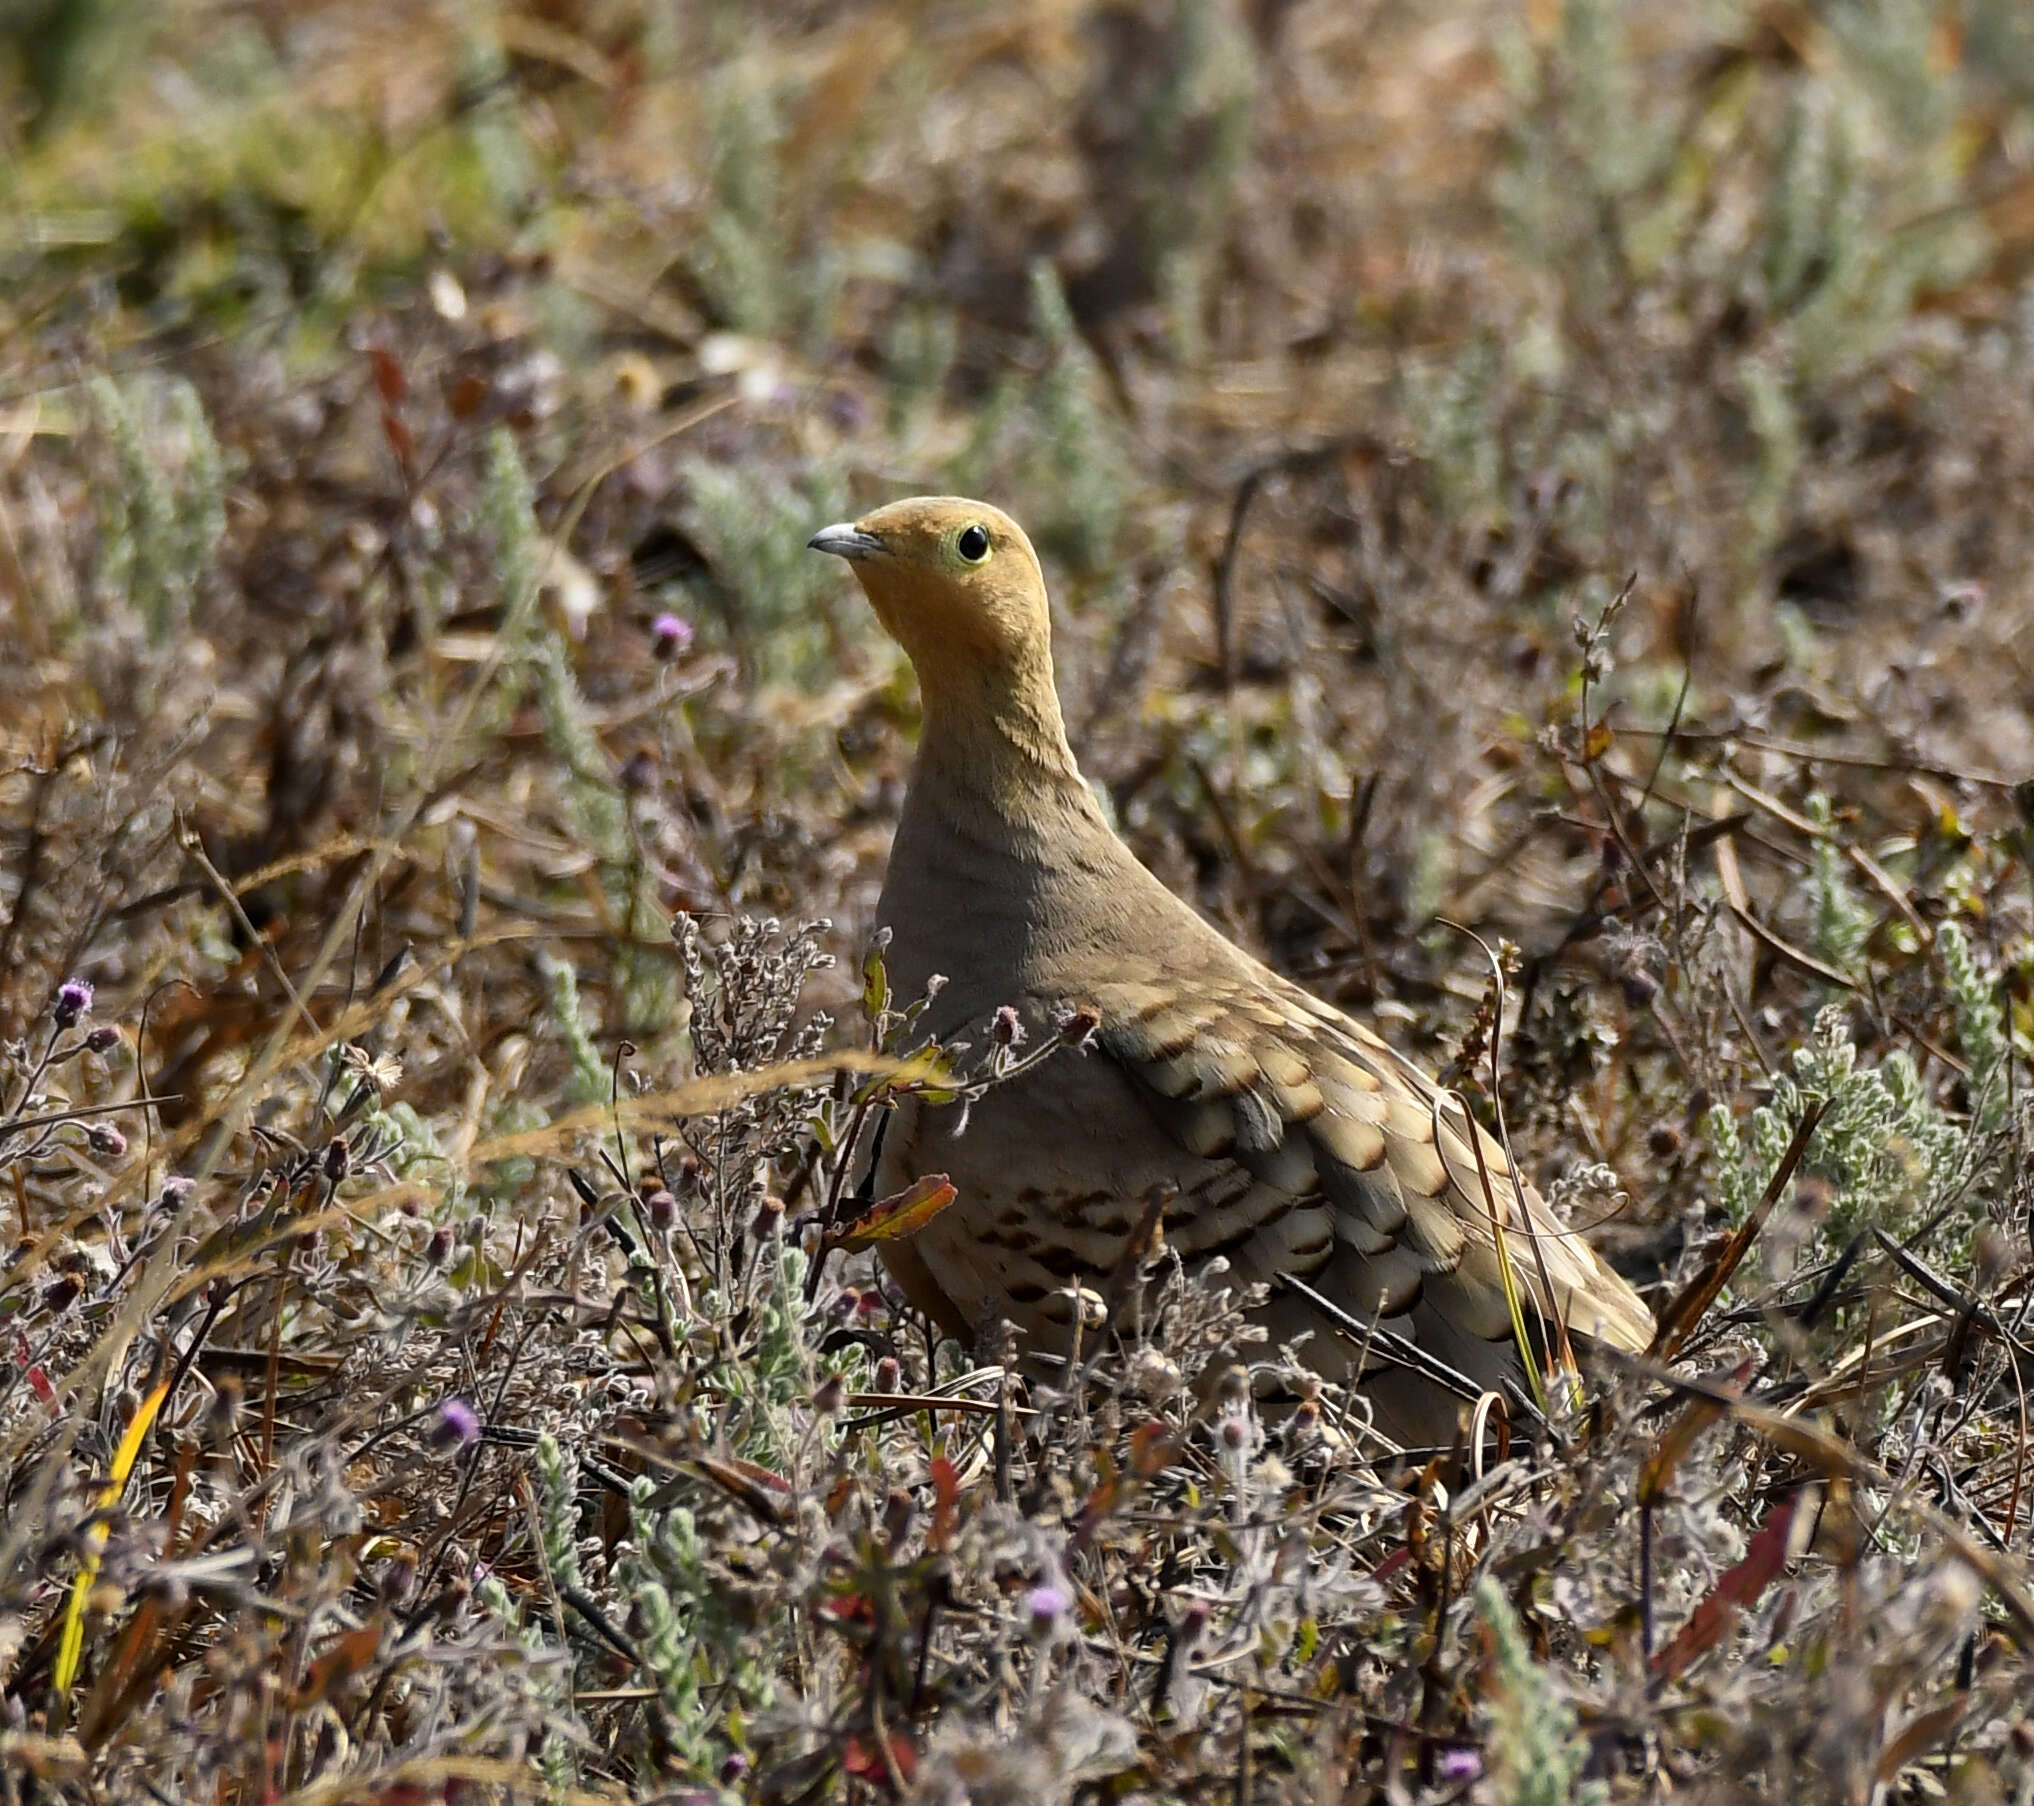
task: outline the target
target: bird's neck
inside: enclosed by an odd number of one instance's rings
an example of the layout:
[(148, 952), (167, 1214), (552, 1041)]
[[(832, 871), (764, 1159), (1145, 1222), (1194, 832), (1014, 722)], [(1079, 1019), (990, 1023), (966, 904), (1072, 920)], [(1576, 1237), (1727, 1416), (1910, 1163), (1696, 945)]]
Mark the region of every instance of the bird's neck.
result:
[(1110, 827), (1071, 752), (1048, 674), (1042, 685), (968, 689), (923, 672), (924, 719), (915, 767), (893, 848), (878, 920), (896, 926), (891, 975), (910, 994), (934, 971), (954, 981), (948, 1002), (954, 1009), (1012, 1001), (1008, 996), (974, 998), (983, 939), (1002, 950), (997, 963), (1004, 977), (1063, 939), (1086, 912), (1076, 904), (1098, 884), (1119, 889), (1137, 865)]
[(989, 676), (968, 667), (926, 670), (921, 663), (923, 722), (911, 800), (946, 817), (948, 829), (1012, 852), (1025, 862), (1046, 866), (1096, 834), (1110, 836), (1107, 826), (1070, 748), (1049, 668)]

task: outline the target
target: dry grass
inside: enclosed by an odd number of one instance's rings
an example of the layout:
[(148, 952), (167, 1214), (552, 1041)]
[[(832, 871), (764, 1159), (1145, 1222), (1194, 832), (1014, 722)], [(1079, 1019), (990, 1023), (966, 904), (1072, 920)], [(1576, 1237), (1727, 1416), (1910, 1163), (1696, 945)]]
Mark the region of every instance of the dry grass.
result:
[[(577, 0), (467, 8), (194, 0), (172, 10), (18, 7), (0, 26), (12, 54), (0, 479), (0, 1194), (0, 1788), (8, 1799), (1155, 1799), (2030, 1798), (2029, 1059), (2034, 1053), (2034, 390), (2034, 42), (2014, 0), (1530, 7), (1252, 0), (655, 7)], [(1468, 1457), (1385, 1449), (1334, 1391), (1271, 1423), (1211, 1377), (1255, 1346), (1218, 1277), (1171, 1276), (1147, 1344), (1094, 1350), (1088, 1385), (1056, 1395), (927, 1333), (836, 1231), (854, 1214), (846, 1155), (913, 1042), (863, 955), (911, 735), (909, 675), (805, 534), (864, 501), (935, 486), (990, 494), (1032, 525), (1056, 581), (1063, 689), (1084, 760), (1144, 857), (1234, 934), (1490, 1098), (1488, 940), (1510, 942), (1500, 1083), (1517, 1151), (1678, 1326), (1659, 1358)]]

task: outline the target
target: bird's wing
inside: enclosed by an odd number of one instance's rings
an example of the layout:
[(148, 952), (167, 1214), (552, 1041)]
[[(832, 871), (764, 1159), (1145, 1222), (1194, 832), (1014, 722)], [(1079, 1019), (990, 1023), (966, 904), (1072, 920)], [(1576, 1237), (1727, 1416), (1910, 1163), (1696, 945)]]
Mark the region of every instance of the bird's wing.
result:
[(1645, 1347), (1653, 1332), (1652, 1316), (1630, 1287), (1553, 1214), (1462, 1104), (1358, 1023), (1252, 962), (1227, 975), (1198, 974), (1191, 986), (1159, 973), (1092, 984), (1087, 1002), (1100, 1018), (1096, 1039), (1183, 1150), (1206, 1161), (1231, 1160), (1254, 1179), (1213, 1212), (1190, 1201), (1172, 1238), (1188, 1254), (1240, 1250), (1279, 1222), (1285, 1257), (1358, 1318), (1403, 1316), (1421, 1305), (1471, 1336), (1495, 1342), (1514, 1333), (1500, 1263), (1507, 1255), (1529, 1325), (1555, 1308), (1569, 1329), (1631, 1350)]

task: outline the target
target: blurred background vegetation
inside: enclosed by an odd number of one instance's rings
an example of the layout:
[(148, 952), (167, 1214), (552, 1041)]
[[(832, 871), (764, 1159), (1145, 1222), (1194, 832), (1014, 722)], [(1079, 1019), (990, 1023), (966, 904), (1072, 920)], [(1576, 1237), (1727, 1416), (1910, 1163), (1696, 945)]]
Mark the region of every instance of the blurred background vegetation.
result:
[[(29, 1049), (67, 977), (89, 977), (123, 1044), (67, 1070), (65, 1108), (160, 1095), (153, 1159), (35, 1167), (7, 1140), (22, 1233), (0, 1304), (118, 1439), (117, 1350), (48, 1287), (86, 1225), (152, 1198), (165, 1168), (246, 1169), (249, 1127), (310, 1137), (326, 1070), (268, 1058), (301, 1009), (325, 1024), (408, 962), (423, 975), (358, 1042), (402, 1053), (375, 1145), (400, 1175), (436, 1174), (474, 1285), (513, 1266), (531, 1224), (578, 1209), (558, 1169), (464, 1151), (607, 1095), (619, 1062), (666, 1080), (698, 1064), (669, 916), (826, 918), (842, 963), (806, 999), (849, 1007), (914, 725), (909, 676), (835, 566), (802, 550), (813, 527), (916, 490), (984, 494), (1028, 524), (1054, 583), (1061, 684), (1081, 759), (1140, 854), (1247, 944), (1421, 1051), (1489, 1108), (1475, 1028), (1487, 967), (1453, 923), (1514, 943), (1506, 1103), (1533, 1170), (1596, 1198), (1610, 1161), (1630, 1195), (1606, 1242), (1662, 1302), (1755, 1207), (1806, 1105), (1829, 1107), (1786, 1205), (1709, 1328), (1711, 1354), (1818, 1385), (1874, 1333), (1876, 1232), (1974, 1285), (2025, 1289), (2034, 672), (2034, 13), (2020, 0), (686, 0), (0, 1), (0, 1034)], [(1775, 1788), (1829, 1760), (1872, 1774), (1895, 1720), (1834, 1717), (1812, 1674), (1775, 1670), (1753, 1716), (1690, 1738), (1826, 1720), (1830, 1744), (1745, 1743)], [(1988, 1410), (1968, 1421), (1957, 1511), (2024, 1550), (2013, 1434)], [(1846, 1429), (1875, 1449), (1915, 1402), (1901, 1378), (1856, 1398)], [(4, 1405), (19, 1459), (41, 1419), (20, 1367)], [(678, 1760), (701, 1773), (743, 1746), (738, 1713)], [(345, 1336), (313, 1308), (269, 1303), (295, 1344)], [(0, 1132), (48, 1087), (0, 1088)]]

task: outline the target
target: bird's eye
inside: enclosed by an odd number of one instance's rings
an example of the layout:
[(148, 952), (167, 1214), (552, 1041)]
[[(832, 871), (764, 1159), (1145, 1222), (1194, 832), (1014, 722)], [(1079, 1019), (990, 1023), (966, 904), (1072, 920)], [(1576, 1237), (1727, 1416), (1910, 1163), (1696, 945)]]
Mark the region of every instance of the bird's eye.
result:
[(971, 564), (979, 564), (985, 560), (990, 550), (990, 537), (987, 529), (978, 523), (971, 523), (962, 529), (956, 540), (956, 547), (962, 559)]

